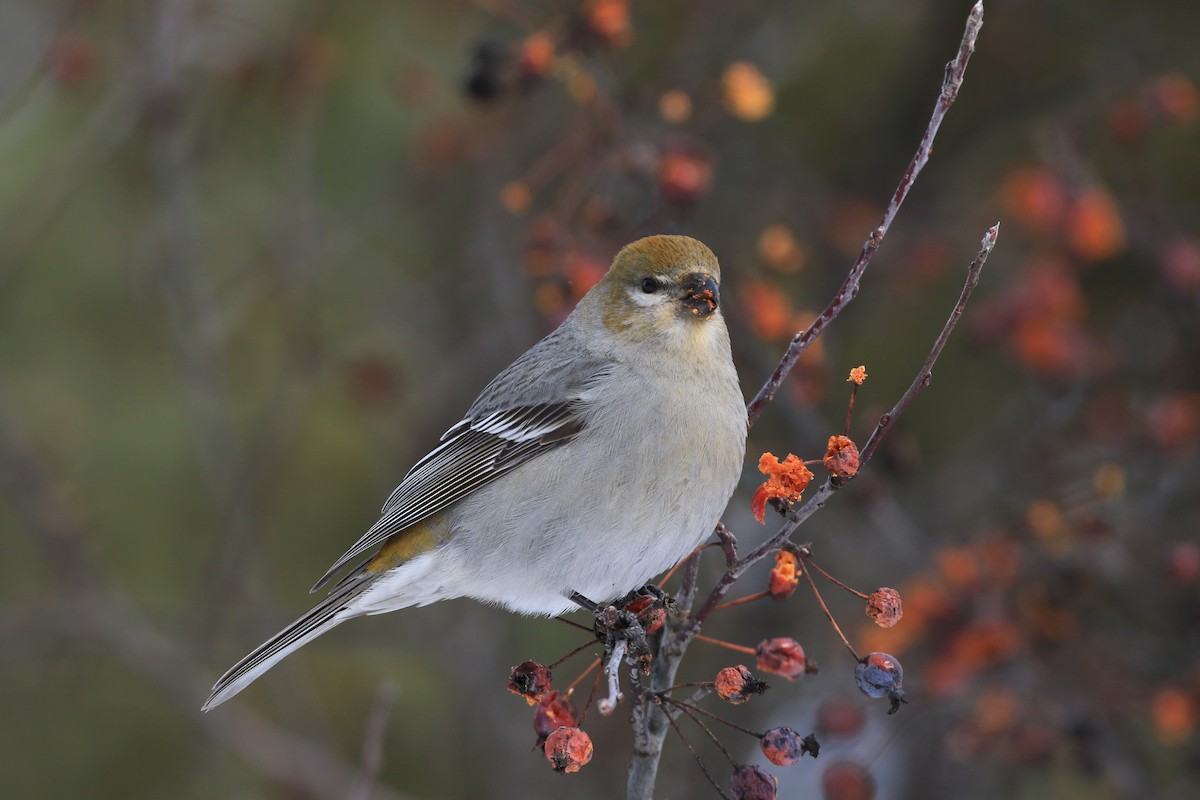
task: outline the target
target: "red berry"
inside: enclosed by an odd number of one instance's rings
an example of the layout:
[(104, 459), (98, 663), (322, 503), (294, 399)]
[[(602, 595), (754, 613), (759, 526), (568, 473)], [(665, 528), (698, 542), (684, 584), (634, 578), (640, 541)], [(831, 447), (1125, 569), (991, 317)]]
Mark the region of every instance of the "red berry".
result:
[(557, 773), (571, 773), (576, 772), (590, 761), (593, 755), (593, 747), (590, 737), (579, 728), (563, 726), (559, 728), (549, 735), (544, 746), (545, 756)]

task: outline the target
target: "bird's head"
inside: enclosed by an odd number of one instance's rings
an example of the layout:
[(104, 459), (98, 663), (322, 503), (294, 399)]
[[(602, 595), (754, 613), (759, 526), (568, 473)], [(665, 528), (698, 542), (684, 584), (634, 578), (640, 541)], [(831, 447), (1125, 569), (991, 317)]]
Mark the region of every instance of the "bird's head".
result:
[(609, 271), (581, 302), (581, 307), (598, 313), (606, 330), (618, 338), (645, 341), (658, 339), (665, 335), (676, 335), (688, 340), (711, 333), (710, 326), (725, 331), (719, 308), (720, 270), (715, 256), (707, 246), (690, 237), (674, 235), (657, 235), (638, 240), (626, 246), (617, 254)]

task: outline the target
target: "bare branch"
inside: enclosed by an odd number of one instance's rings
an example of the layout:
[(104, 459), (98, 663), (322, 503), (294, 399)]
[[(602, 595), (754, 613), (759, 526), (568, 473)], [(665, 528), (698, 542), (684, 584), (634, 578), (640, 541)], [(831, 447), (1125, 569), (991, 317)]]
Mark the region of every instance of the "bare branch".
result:
[(748, 424), (752, 426), (765, 408), (773, 399), (784, 379), (808, 347), (857, 295), (861, 279), (915, 181), (929, 159), (934, 139), (945, 115), (956, 100), (983, 21), (983, 4), (981, 0), (972, 8), (956, 57), (947, 64), (942, 88), (931, 117), (916, 151), (897, 187), (878, 225), (868, 236), (857, 259), (834, 297), (809, 328), (796, 334), (772, 374), (748, 405)]

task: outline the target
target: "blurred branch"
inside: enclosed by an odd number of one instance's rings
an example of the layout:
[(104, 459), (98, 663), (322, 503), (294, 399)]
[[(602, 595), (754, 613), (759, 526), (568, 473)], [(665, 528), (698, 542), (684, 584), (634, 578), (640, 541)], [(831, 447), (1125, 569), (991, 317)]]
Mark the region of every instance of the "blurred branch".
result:
[(984, 4), (981, 0), (972, 8), (956, 57), (947, 63), (942, 88), (929, 122), (918, 146), (879, 223), (866, 240), (857, 259), (833, 299), (807, 329), (796, 334), (770, 377), (748, 405), (748, 423), (752, 426), (764, 409), (773, 399), (784, 379), (808, 347), (857, 295), (861, 279), (876, 251), (882, 242), (917, 177), (929, 159), (934, 139), (945, 115), (956, 100), (983, 21)]
[(352, 800), (370, 800), (377, 787), (384, 758), (384, 740), (388, 723), (399, 693), (398, 687), (390, 681), (384, 681), (378, 688), (368, 717), (363, 739), (361, 765), (359, 776), (349, 796)]
[[(0, 489), (7, 494), (20, 520), (38, 545), (58, 582), (51, 590), (72, 613), (58, 617), (71, 622), (63, 631), (72, 637), (98, 639), (106, 643), (131, 672), (158, 689), (175, 705), (181, 715), (277, 782), (296, 787), (316, 797), (344, 798), (360, 771), (313, 741), (286, 732), (253, 712), (233, 707), (217, 716), (200, 713), (198, 688), (208, 684), (208, 675), (174, 641), (159, 630), (105, 576), (101, 567), (91, 559), (86, 546), (93, 538), (80, 513), (69, 504), (67, 488), (21, 436), (0, 385)], [(377, 787), (373, 796), (387, 800), (403, 800), (401, 795)]]

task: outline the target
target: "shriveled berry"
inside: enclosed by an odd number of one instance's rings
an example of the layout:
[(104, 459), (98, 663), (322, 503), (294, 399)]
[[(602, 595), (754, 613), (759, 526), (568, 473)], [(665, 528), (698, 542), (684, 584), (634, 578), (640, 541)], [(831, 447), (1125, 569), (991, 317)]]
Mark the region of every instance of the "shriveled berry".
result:
[(874, 779), (864, 767), (854, 762), (843, 760), (829, 764), (822, 774), (821, 779), (823, 793), (825, 800), (872, 800), (875, 794)]
[(905, 702), (904, 693), (902, 689), (903, 669), (899, 661), (892, 655), (880, 652), (871, 652), (856, 666), (855, 675), (857, 684), (861, 691), (869, 697), (875, 698), (888, 697), (892, 703), (889, 713), (894, 713), (898, 710), (900, 703)]
[(760, 670), (780, 675), (790, 680), (803, 676), (808, 670), (804, 649), (798, 642), (788, 637), (779, 637), (761, 641), (756, 649), (757, 657), (757, 665)]
[(732, 776), (731, 785), (732, 794), (735, 800), (775, 800), (777, 796), (777, 779), (757, 766), (751, 765), (745, 765), (738, 768)]
[(901, 596), (897, 590), (887, 587), (880, 587), (869, 595), (865, 612), (878, 626), (885, 628), (890, 628), (899, 622), (903, 615)]
[(785, 726), (770, 729), (764, 733), (760, 742), (760, 746), (765, 756), (773, 763), (780, 766), (787, 766), (797, 763), (805, 753), (811, 754), (814, 758), (818, 755), (820, 746), (815, 737), (811, 734), (802, 738), (797, 731)]
[(769, 593), (773, 600), (782, 601), (791, 595), (798, 586), (800, 576), (798, 558), (791, 552), (782, 549), (776, 554), (775, 565), (770, 573), (769, 586)]
[(593, 753), (592, 741), (586, 732), (576, 727), (562, 726), (548, 736), (544, 745), (545, 756), (557, 773), (572, 773), (577, 772), (592, 759)]
[(848, 479), (855, 476), (859, 468), (859, 452), (854, 442), (846, 436), (836, 435), (829, 438), (826, 453), (823, 460), (824, 465), (832, 477)]
[(543, 744), (546, 738), (557, 729), (564, 726), (575, 726), (578, 721), (578, 715), (573, 705), (566, 697), (554, 689), (545, 693), (536, 705), (533, 725), (538, 738), (538, 745)]
[(726, 667), (719, 671), (715, 680), (715, 691), (720, 698), (734, 704), (745, 703), (752, 695), (761, 694), (768, 688), (766, 683), (755, 678), (748, 668), (743, 665), (732, 667)]
[(507, 688), (511, 692), (523, 696), (530, 705), (534, 705), (550, 689), (552, 677), (551, 670), (546, 666), (534, 661), (526, 661), (512, 668)]

